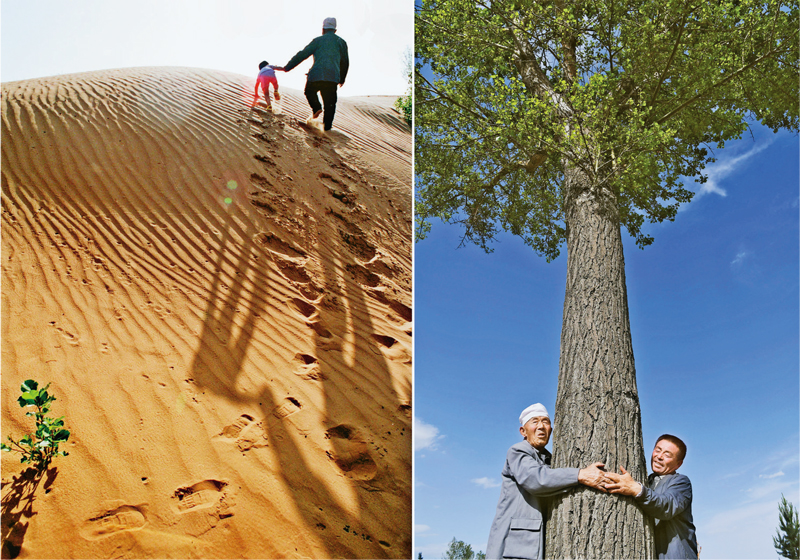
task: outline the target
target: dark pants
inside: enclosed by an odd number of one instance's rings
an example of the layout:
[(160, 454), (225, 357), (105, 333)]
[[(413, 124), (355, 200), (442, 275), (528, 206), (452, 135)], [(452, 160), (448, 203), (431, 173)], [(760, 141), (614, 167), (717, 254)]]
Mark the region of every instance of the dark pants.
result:
[[(338, 84), (336, 82), (324, 81), (314, 81), (306, 83), (304, 93), (308, 102), (313, 112), (317, 112), (324, 107), (323, 122), (325, 130), (331, 130), (336, 108)], [(322, 95), (323, 105), (321, 105), (318, 96), (318, 92)]]

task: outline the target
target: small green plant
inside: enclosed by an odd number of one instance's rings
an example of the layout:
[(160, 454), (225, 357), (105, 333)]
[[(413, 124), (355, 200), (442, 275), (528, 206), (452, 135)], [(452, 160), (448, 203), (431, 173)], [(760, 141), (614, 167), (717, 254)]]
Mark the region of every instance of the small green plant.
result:
[(25, 416), (35, 416), (36, 422), (36, 430), (34, 434), (28, 434), (17, 441), (8, 436), (10, 444), (2, 443), (0, 447), (4, 451), (14, 451), (22, 454), (21, 462), (33, 465), (37, 471), (41, 472), (45, 470), (53, 458), (57, 456), (68, 456), (67, 452), (58, 450), (59, 444), (64, 443), (68, 440), (70, 432), (63, 428), (64, 424), (63, 417), (51, 418), (47, 416), (52, 402), (57, 398), (48, 393), (49, 383), (40, 390), (35, 380), (26, 380), (21, 386), (21, 395), (18, 399), (20, 407), (36, 406), (36, 411), (28, 411)]

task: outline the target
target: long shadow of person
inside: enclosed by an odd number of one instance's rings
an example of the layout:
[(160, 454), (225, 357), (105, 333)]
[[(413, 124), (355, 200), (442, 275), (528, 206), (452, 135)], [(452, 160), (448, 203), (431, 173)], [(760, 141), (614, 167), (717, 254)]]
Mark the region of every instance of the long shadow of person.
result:
[[(308, 527), (329, 532), (323, 542), (330, 557), (381, 557), (401, 555), (411, 547), (410, 461), (397, 460), (397, 438), (408, 419), (395, 390), (388, 362), (382, 352), (380, 342), (394, 339), (376, 333), (362, 282), (375, 283), (377, 276), (368, 272), (357, 260), (368, 260), (376, 253), (364, 236), (356, 241), (346, 235), (332, 235), (330, 231), (317, 234), (316, 258), (324, 272), (325, 295), (314, 320), (315, 356), (324, 399), (323, 417), (329, 449), (327, 453), (340, 477), (344, 477), (356, 497), (355, 504), (343, 504), (333, 492), (334, 482), (338, 485), (343, 481), (325, 481), (314, 475), (295, 442), (297, 430), (292, 424), (292, 417), (279, 412), (292, 408), (278, 402), (268, 388), (262, 396), (265, 416), (275, 416), (265, 428), (270, 442), (281, 464), (280, 473)], [(337, 504), (331, 509), (323, 510), (320, 504)], [(356, 255), (351, 246), (345, 239), (355, 241)], [(342, 267), (333, 263), (352, 263)]]
[[(321, 421), (325, 440), (307, 445), (300, 415), (293, 415), (306, 404), (293, 397), (285, 397), (263, 377), (258, 395), (244, 393), (237, 382), (244, 369), (250, 345), (258, 343), (266, 325), (261, 317), (271, 297), (272, 274), (281, 273), (297, 286), (309, 279), (308, 273), (291, 259), (273, 258), (279, 270), (271, 271), (269, 253), (256, 239), (263, 233), (257, 219), (248, 226), (224, 230), (216, 251), (213, 276), (207, 298), (199, 347), (190, 366), (195, 383), (237, 403), (259, 404), (263, 414), (264, 434), (279, 464), (275, 470), (286, 489), (288, 503), (273, 505), (299, 513), (308, 531), (297, 531), (298, 549), (308, 550), (308, 540), (324, 550), (325, 557), (373, 557), (398, 556), (410, 548), (410, 462), (389, 461), (386, 455), (396, 452), (383, 434), (409, 423), (396, 394), (388, 363), (378, 341), (392, 338), (375, 333), (364, 288), (342, 263), (362, 269), (338, 228), (328, 219), (309, 220), (305, 227), (318, 228), (304, 238), (315, 240), (316, 246), (303, 247), (307, 257), (322, 266), (324, 287), (321, 300), (300, 287), (295, 302), (308, 311), (307, 319), (313, 338), (315, 356), (306, 356), (320, 368), (310, 392), (322, 391)], [(320, 474), (320, 464), (309, 460), (308, 451), (327, 446), (328, 471), (333, 479)], [(279, 180), (256, 176), (266, 184), (263, 205), (267, 214), (274, 211), (267, 199), (280, 193)], [(310, 158), (324, 158), (328, 142), (312, 134), (307, 141), (319, 149), (310, 152)], [(308, 163), (326, 168), (341, 164), (340, 158), (328, 153), (328, 160)], [(267, 174), (277, 164), (266, 154), (256, 154), (254, 158), (265, 163)], [(257, 137), (266, 143), (274, 131), (264, 127)], [(359, 254), (357, 260), (368, 261), (371, 255)], [(242, 306), (248, 309), (244, 316), (236, 313)], [(292, 193), (287, 190), (285, 199), (292, 200)], [(365, 237), (359, 246), (368, 245)]]
[[(191, 367), (192, 376), (196, 383), (235, 402), (255, 400), (256, 396), (250, 396), (240, 393), (236, 388), (236, 380), (244, 365), (247, 353), (256, 329), (256, 319), (265, 309), (265, 290), (268, 285), (268, 277), (265, 272), (252, 266), (260, 258), (252, 236), (247, 232), (240, 232), (236, 241), (231, 230), (233, 226), (225, 228), (213, 263), (214, 275), (208, 293), (199, 347), (194, 357)], [(242, 309), (246, 309), (245, 316), (237, 317)], [(237, 255), (233, 261), (228, 258), (231, 254)]]

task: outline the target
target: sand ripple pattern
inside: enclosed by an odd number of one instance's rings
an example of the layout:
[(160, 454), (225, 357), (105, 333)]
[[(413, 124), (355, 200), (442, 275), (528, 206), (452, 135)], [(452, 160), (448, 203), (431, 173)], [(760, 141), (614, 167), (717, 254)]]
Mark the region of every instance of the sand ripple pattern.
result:
[[(15, 541), (28, 557), (408, 557), (411, 553), (411, 135), (408, 127), (383, 99), (340, 100), (333, 134), (322, 135), (304, 124), (308, 111), (301, 92), (285, 89), (277, 115), (251, 106), (252, 79), (218, 71), (178, 68), (140, 68), (97, 72), (2, 84), (2, 415), (4, 434), (28, 431), (28, 421), (15, 402), (16, 387), (27, 377), (50, 382), (73, 435), (49, 493), (38, 496), (28, 525), (17, 527)], [(3, 454), (3, 475), (19, 471), (16, 461)], [(13, 502), (9, 485), (3, 487), (4, 504)]]

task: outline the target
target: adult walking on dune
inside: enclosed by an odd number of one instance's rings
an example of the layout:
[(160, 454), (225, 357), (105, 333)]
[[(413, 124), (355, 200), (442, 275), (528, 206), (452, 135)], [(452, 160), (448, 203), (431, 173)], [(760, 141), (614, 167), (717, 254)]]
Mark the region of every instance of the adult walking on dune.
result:
[[(295, 55), (283, 68), (277, 68), (286, 72), (290, 71), (310, 56), (314, 56), (314, 62), (307, 75), (307, 81), (304, 92), (312, 111), (312, 118), (317, 118), (324, 109), (323, 122), (325, 130), (331, 130), (336, 108), (337, 96), (337, 87), (343, 86), (349, 67), (347, 43), (336, 34), (337, 26), (336, 18), (328, 17), (323, 21), (322, 35), (314, 39), (302, 50)], [(318, 94), (322, 95), (322, 106), (319, 100)]]

